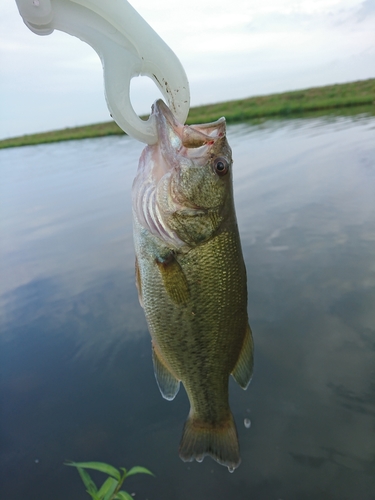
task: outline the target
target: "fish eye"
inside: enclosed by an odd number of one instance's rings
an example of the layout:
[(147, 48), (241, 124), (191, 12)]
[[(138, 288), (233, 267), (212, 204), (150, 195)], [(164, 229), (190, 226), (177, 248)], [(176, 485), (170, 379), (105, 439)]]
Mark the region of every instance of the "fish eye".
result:
[(228, 162), (225, 158), (221, 157), (219, 157), (215, 159), (214, 164), (214, 170), (219, 176), (223, 176), (226, 175), (229, 170), (229, 166)]

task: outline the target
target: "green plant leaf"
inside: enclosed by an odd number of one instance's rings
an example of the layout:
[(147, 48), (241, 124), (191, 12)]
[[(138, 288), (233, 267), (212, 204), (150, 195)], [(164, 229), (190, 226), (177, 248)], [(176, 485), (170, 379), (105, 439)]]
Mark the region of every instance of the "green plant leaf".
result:
[(80, 462), (78, 463), (74, 462), (70, 462), (65, 464), (66, 465), (77, 467), (84, 469), (91, 469), (99, 471), (107, 474), (113, 477), (119, 481), (120, 481), (121, 477), (120, 473), (117, 469), (110, 465), (106, 463), (98, 462)]
[(92, 500), (102, 500), (97, 494), (93, 492), (91, 493), (87, 490), (85, 491), (91, 496)]
[(130, 494), (125, 491), (122, 490), (118, 492), (115, 497), (114, 500), (134, 500), (134, 499)]
[(114, 492), (119, 483), (118, 481), (111, 477), (109, 477), (102, 485), (99, 491), (98, 490), (98, 495), (101, 500), (109, 500)]
[(77, 467), (77, 469), (82, 480), (87, 489), (88, 492), (91, 496), (94, 492), (96, 495), (97, 491), (97, 488), (95, 484), (92, 480), (89, 474), (83, 469), (79, 467)]
[(134, 466), (127, 472), (126, 477), (136, 474), (141, 473), (143, 473), (151, 475), (155, 477), (155, 476), (152, 472), (145, 468), (140, 466)]

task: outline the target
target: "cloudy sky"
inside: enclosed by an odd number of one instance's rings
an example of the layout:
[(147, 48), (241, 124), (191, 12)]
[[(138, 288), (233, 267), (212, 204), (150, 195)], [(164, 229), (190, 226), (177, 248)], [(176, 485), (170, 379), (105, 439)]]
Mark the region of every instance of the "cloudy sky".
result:
[[(375, 0), (193, 0), (178, 3), (174, 0), (132, 0), (130, 2), (176, 53), (185, 68), (190, 84), (192, 105), (203, 104), (257, 95), (375, 77)], [(2, 15), (0, 21), (0, 71), (1, 111), (0, 138), (109, 120), (109, 115), (104, 96), (101, 62), (92, 48), (74, 37), (57, 31), (48, 36), (37, 36), (24, 25), (14, 0), (7, 0), (2, 5)], [(144, 77), (133, 80), (132, 101), (137, 113), (147, 113), (158, 92), (151, 80)]]

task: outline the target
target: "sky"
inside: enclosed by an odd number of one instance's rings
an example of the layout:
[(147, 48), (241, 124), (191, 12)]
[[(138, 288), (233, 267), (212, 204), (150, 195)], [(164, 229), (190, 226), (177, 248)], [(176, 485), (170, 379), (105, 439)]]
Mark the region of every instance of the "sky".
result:
[[(133, 6), (173, 50), (183, 64), (190, 83), (191, 106), (285, 91), (365, 79), (375, 77), (375, 0), (193, 0), (182, 2), (174, 0), (130, 0)], [(2, 0), (2, 14), (0, 20), (0, 138), (8, 137), (106, 121), (110, 119), (105, 100), (101, 60), (92, 48), (78, 39), (60, 31), (44, 36), (35, 35), (24, 24), (14, 0)], [(160, 96), (153, 82), (146, 77), (132, 79), (131, 97), (134, 109), (141, 114), (149, 113), (153, 101)]]

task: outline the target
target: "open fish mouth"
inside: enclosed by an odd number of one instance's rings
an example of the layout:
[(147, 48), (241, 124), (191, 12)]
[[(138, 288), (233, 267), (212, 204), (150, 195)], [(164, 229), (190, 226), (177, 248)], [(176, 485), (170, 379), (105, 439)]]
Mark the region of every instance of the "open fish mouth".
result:
[(225, 136), (225, 118), (223, 117), (214, 122), (200, 125), (182, 125), (177, 121), (166, 104), (160, 98), (152, 105), (152, 114), (155, 115), (157, 123), (159, 140), (160, 143), (172, 146), (176, 151), (181, 152), (182, 148), (193, 149), (200, 148), (204, 146), (212, 146), (217, 139)]

